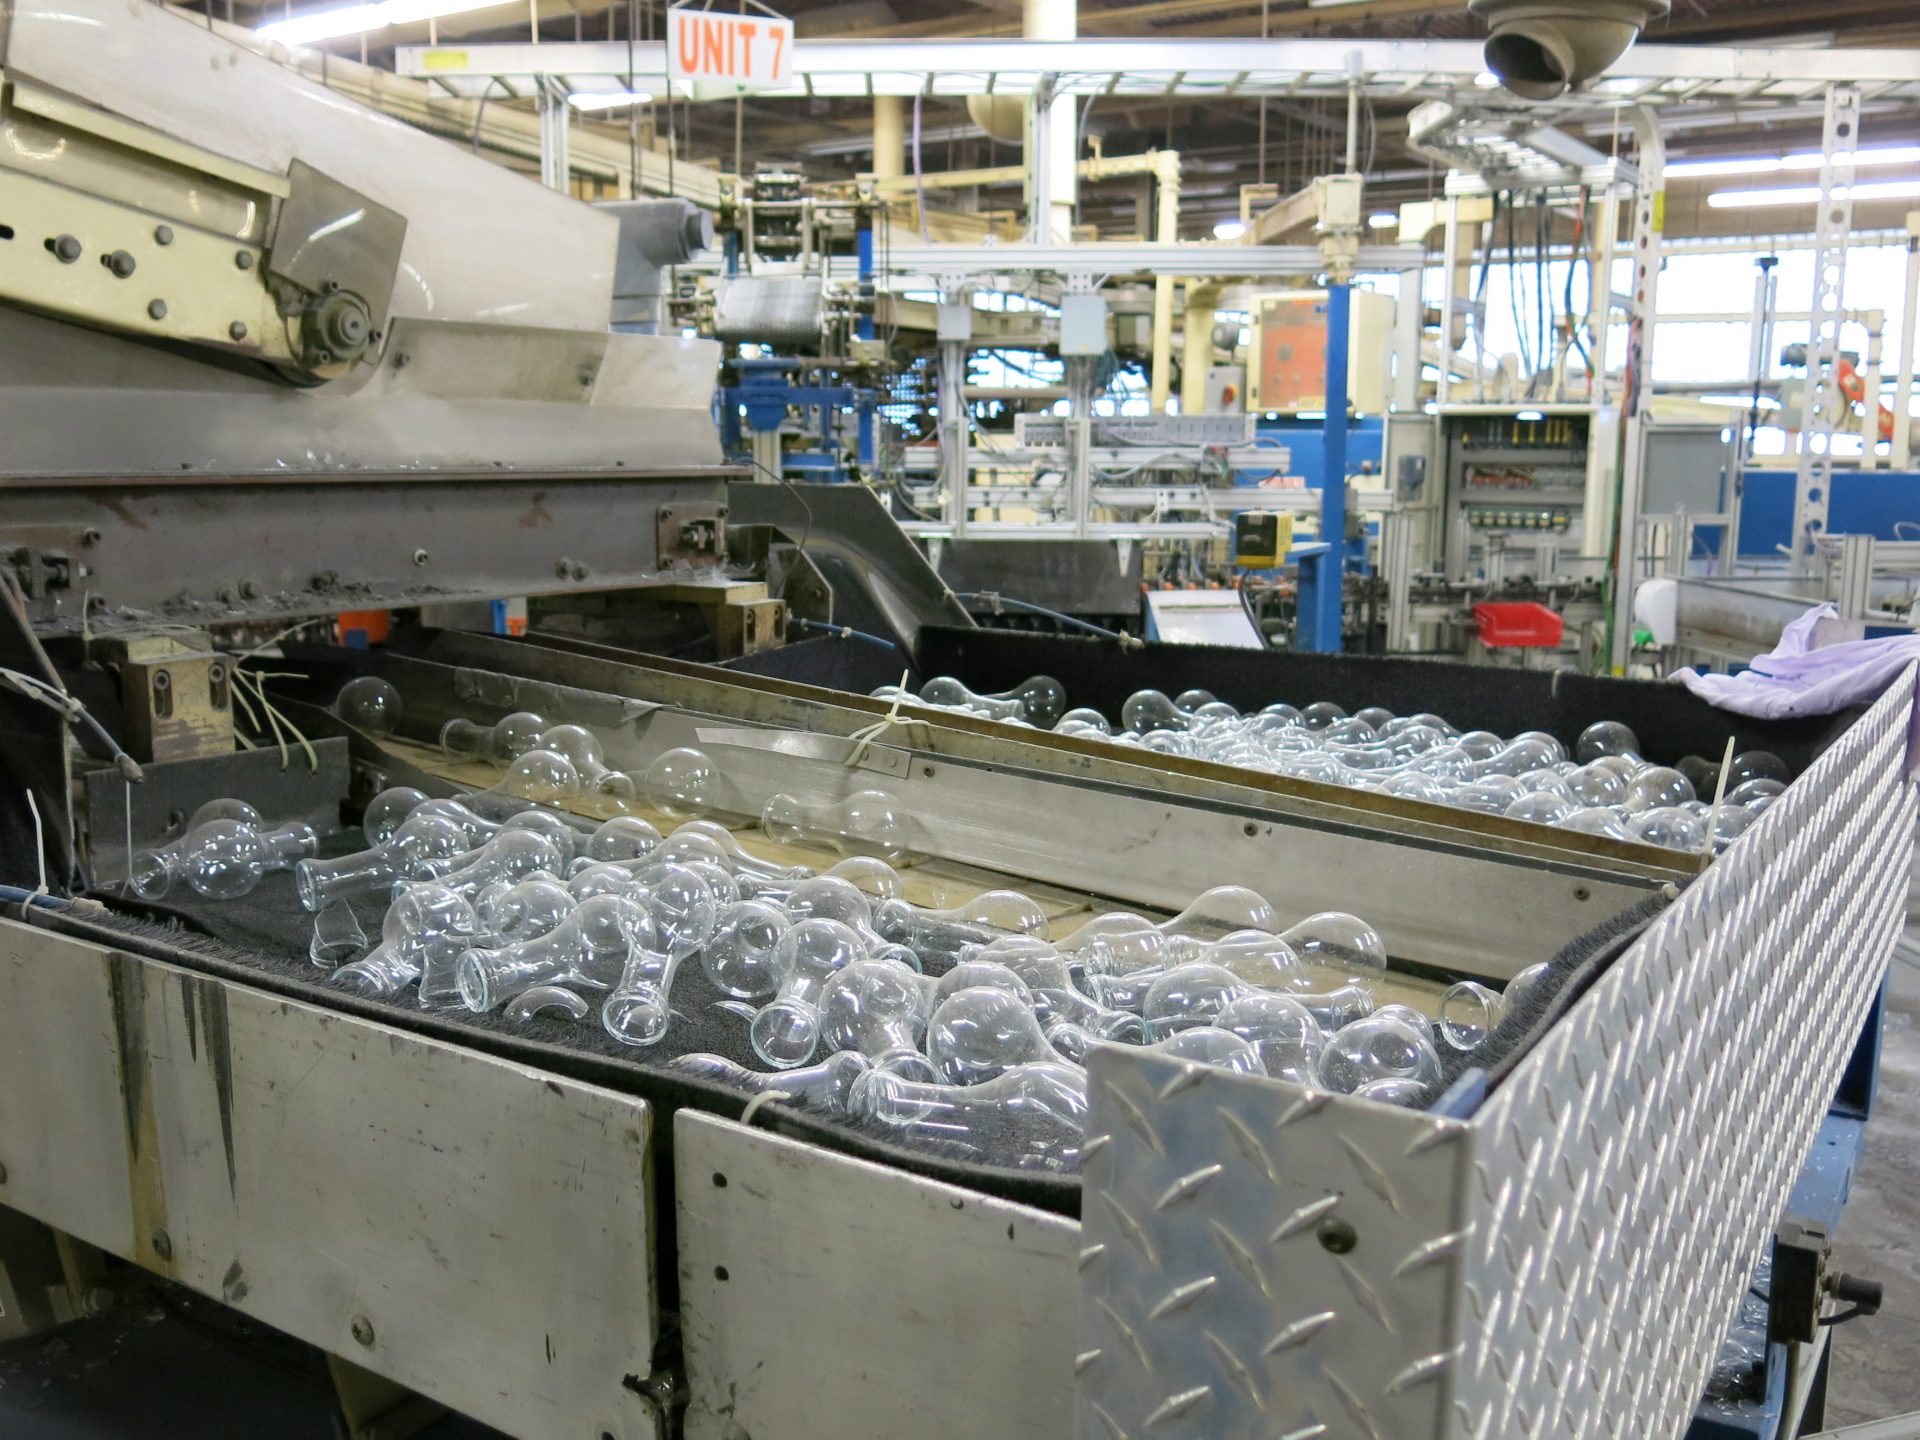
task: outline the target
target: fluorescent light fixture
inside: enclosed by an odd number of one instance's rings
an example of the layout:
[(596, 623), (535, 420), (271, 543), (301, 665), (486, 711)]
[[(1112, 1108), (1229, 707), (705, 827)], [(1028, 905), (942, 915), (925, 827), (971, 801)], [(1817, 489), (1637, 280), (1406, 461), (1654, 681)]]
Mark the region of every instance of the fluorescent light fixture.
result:
[(1325, 420), (1325, 411), (1296, 411), (1296, 419), (1305, 421), (1320, 420)]
[(1476, 75), (1472, 83), (1477, 88), (1487, 89), (1498, 88), (1501, 83), (1498, 76), (1489, 71), (1483, 71)]
[[(1753, 408), (1753, 399), (1750, 395), (1716, 394), (1704, 394), (1696, 397), (1700, 403), (1721, 406), (1727, 406), (1743, 410)], [(1781, 402), (1774, 397), (1762, 395), (1759, 399), (1757, 408), (1764, 411), (1781, 409)]]
[(498, 7), (502, 0), (377, 0), (373, 3), (342, 6), (300, 14), (256, 27), (255, 36), (289, 46), (309, 45), (324, 40), (376, 31), (391, 25), (417, 23), (456, 14)]
[[(1668, 178), (1708, 177), (1777, 173), (1781, 171), (1818, 171), (1822, 163), (1821, 152), (1800, 152), (1783, 156), (1731, 158), (1673, 162), (1664, 168)], [(1855, 169), (1920, 163), (1920, 146), (1903, 145), (1866, 148), (1855, 151), (1852, 163)]]
[(1244, 235), (1248, 228), (1245, 222), (1235, 219), (1227, 219), (1216, 223), (1213, 228), (1214, 238), (1221, 240), (1234, 240)]
[[(1794, 206), (1818, 204), (1821, 192), (1818, 185), (1756, 190), (1722, 191), (1708, 195), (1709, 208), (1726, 209)], [(1871, 183), (1839, 188), (1849, 191), (1853, 202), (1920, 198), (1920, 180)]]
[(1398, 213), (1382, 211), (1369, 215), (1367, 222), (1369, 228), (1375, 230), (1384, 230), (1397, 228), (1399, 224)]
[(1544, 420), (1544, 412), (1537, 410), (1521, 410), (1516, 413), (1516, 420), (1524, 422), (1536, 422)]
[(642, 92), (618, 91), (614, 92), (575, 92), (568, 95), (568, 103), (577, 110), (590, 112), (625, 108), (651, 102), (654, 98), (651, 94)]

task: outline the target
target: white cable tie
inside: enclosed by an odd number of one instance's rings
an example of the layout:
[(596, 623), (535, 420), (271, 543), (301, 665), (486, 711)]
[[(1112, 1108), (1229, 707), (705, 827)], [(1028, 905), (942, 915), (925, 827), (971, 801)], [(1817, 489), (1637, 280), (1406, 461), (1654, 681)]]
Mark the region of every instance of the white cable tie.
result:
[(751, 1125), (757, 1112), (764, 1106), (779, 1101), (789, 1101), (795, 1098), (791, 1093), (777, 1089), (768, 1089), (756, 1093), (748, 1102), (740, 1115), (740, 1124)]

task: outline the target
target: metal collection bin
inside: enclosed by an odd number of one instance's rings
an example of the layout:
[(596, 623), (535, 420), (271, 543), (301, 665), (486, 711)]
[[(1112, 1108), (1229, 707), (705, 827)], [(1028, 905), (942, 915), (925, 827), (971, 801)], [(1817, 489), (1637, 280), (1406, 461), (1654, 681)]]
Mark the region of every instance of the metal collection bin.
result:
[[(1254, 883), (1282, 912), (1351, 907), (1375, 920), (1397, 961), (1433, 973), (1506, 977), (1669, 884), (1680, 893), (1497, 1084), (1457, 1087), (1434, 1112), (1401, 1111), (1120, 1050), (1096, 1057), (1084, 1180), (1031, 1183), (900, 1150), (773, 1105), (666, 1080), (644, 1058), (366, 1001), (110, 912), (28, 909), (0, 926), (0, 1199), (516, 1434), (604, 1440), (664, 1433), (681, 1402), (689, 1436), (1354, 1436), (1678, 1436), (1752, 1263), (1785, 1200), (1874, 998), (1904, 903), (1916, 801), (1905, 767), (1912, 675), (1850, 725), (1789, 727), (1776, 742), (1807, 771), (1728, 854), (1696, 878), (1671, 853), (1184, 761), (1153, 763), (1033, 732), (908, 711), (863, 742), (887, 706), (839, 692), (582, 646), (442, 635), (357, 661), (397, 680), (422, 737), (448, 715), (531, 707), (589, 724), (621, 766), (688, 742), (720, 755), (745, 809), (771, 785), (826, 799), (852, 785), (897, 789), (933, 852), (1005, 875), (1139, 905), (1175, 907), (1212, 883)], [(315, 651), (294, 657), (321, 696), (353, 660)], [(1710, 723), (1668, 691), (1634, 701), (1667, 709), (1673, 734)], [(407, 762), (350, 733), (356, 763), (404, 776)], [(847, 684), (862, 664), (837, 643), (812, 653)]]

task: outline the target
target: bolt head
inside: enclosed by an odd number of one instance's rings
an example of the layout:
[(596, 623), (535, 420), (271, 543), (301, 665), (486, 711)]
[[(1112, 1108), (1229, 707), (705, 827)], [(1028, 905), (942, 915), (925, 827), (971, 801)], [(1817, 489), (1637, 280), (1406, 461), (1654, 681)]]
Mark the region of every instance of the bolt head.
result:
[(430, 561), (430, 553), (425, 548), (418, 548), (413, 552), (412, 559), (413, 564), (417, 566), (424, 566)]
[(174, 234), (170, 226), (163, 224), (155, 226), (154, 239), (159, 246), (166, 246), (172, 243)]
[(75, 263), (81, 256), (84, 248), (78, 238), (68, 234), (64, 234), (55, 238), (50, 244), (50, 249), (62, 263)]
[(1316, 1228), (1316, 1235), (1323, 1248), (1334, 1254), (1345, 1254), (1351, 1252), (1357, 1244), (1357, 1232), (1350, 1223), (1337, 1217), (1330, 1216), (1323, 1219)]
[(128, 278), (136, 271), (136, 262), (133, 256), (125, 250), (116, 250), (110, 254), (102, 257), (102, 263), (118, 278)]
[(244, 341), (249, 333), (248, 328), (243, 322), (235, 321), (230, 324), (228, 332), (231, 340), (238, 342)]
[(153, 299), (147, 308), (147, 313), (152, 320), (159, 321), (165, 319), (169, 309), (163, 299)]
[(365, 1347), (371, 1347), (375, 1338), (375, 1332), (370, 1320), (365, 1315), (355, 1315), (350, 1322), (350, 1332), (355, 1342)]
[(150, 1238), (151, 1247), (154, 1253), (163, 1260), (171, 1258), (173, 1251), (171, 1239), (167, 1231), (163, 1228), (155, 1228)]
[(246, 250), (238, 250), (235, 255), (235, 263), (237, 268), (243, 271), (251, 270), (255, 262), (253, 254)]

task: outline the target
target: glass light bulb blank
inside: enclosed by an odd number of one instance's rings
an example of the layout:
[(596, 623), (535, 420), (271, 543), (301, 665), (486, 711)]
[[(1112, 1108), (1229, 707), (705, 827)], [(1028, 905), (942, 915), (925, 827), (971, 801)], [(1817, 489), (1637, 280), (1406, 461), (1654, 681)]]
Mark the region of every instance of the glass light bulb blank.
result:
[(369, 846), (378, 846), (390, 840), (408, 816), (429, 799), (424, 792), (414, 787), (401, 786), (382, 789), (367, 806), (363, 816), (362, 829)]
[(1450, 986), (1441, 996), (1439, 1026), (1442, 1037), (1452, 1049), (1470, 1053), (1481, 1048), (1497, 1027), (1504, 1013), (1505, 1003), (1500, 995), (1486, 986), (1474, 981), (1461, 981)]
[(1443, 1072), (1430, 1038), (1397, 1016), (1373, 1015), (1343, 1027), (1328, 1038), (1319, 1061), (1320, 1084), (1335, 1093), (1350, 1094), (1372, 1080), (1409, 1081), (1427, 1087), (1437, 1085)]
[(769, 798), (762, 812), (762, 828), (772, 841), (785, 844), (824, 843), (846, 855), (869, 855), (892, 862), (901, 859), (908, 849), (912, 826), (906, 811), (889, 794), (875, 790), (861, 790), (831, 804), (812, 805), (784, 792)]
[(1602, 756), (1638, 756), (1640, 752), (1640, 740), (1629, 727), (1619, 722), (1604, 720), (1590, 725), (1580, 733), (1574, 748), (1574, 757), (1583, 765)]
[(926, 1029), (925, 1052), (942, 1082), (955, 1085), (979, 1085), (1022, 1063), (1049, 1059), (1053, 1052), (1028, 999), (1006, 988), (978, 986), (958, 991), (942, 1001), (932, 1013)]
[(644, 774), (642, 787), (647, 799), (657, 810), (678, 821), (701, 819), (716, 808), (720, 784), (717, 768), (706, 752), (690, 747), (680, 747), (663, 752), (649, 764)]
[(402, 707), (400, 691), (390, 682), (377, 676), (358, 676), (346, 682), (337, 694), (332, 707), (335, 717), (371, 736), (381, 738), (392, 735), (398, 726)]

